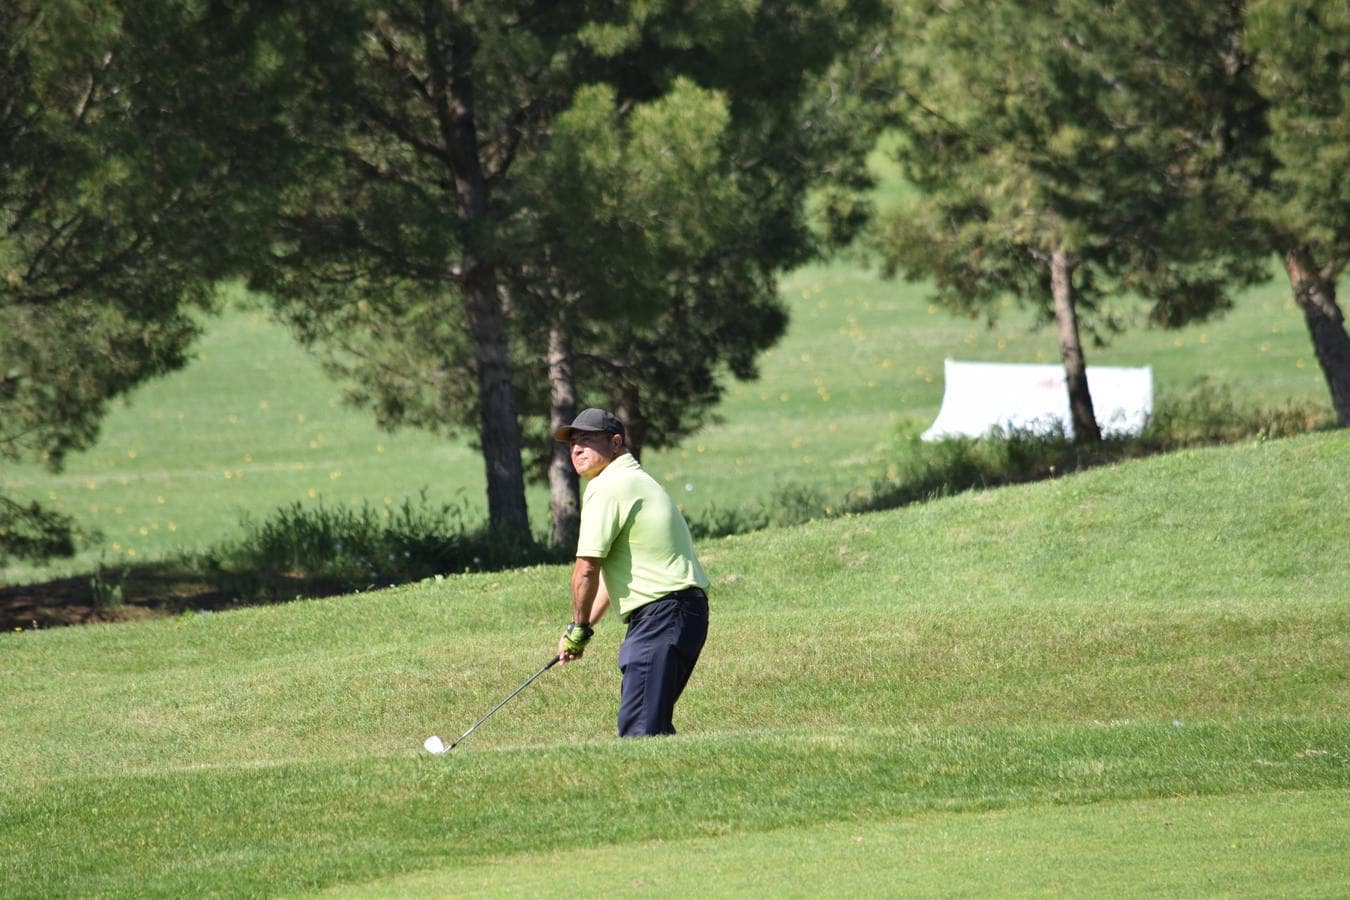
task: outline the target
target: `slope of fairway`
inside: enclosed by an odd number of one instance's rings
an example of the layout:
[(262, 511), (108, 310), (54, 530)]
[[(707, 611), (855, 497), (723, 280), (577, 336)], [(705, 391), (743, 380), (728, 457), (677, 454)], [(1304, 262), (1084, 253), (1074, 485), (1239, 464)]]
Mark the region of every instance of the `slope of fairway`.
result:
[[(677, 717), (680, 737), (635, 743), (612, 740), (619, 627), (607, 624), (586, 661), (550, 672), (446, 758), (418, 751), (426, 734), (457, 735), (547, 658), (566, 614), (565, 569), (554, 567), (428, 582), (390, 591), (168, 621), (0, 636), (0, 895), (166, 896), (303, 894), (344, 886), (379, 895), (469, 892), (538, 893), (562, 880), (589, 893), (636, 891), (645, 877), (659, 890), (685, 894), (697, 863), (701, 889), (731, 894), (767, 866), (785, 893), (943, 892), (1272, 893), (1343, 893), (1346, 830), (1332, 814), (1350, 791), (1350, 694), (1346, 679), (1350, 570), (1350, 433), (1163, 456), (1038, 485), (967, 495), (924, 506), (709, 542), (701, 549), (715, 583), (713, 636)], [(1113, 841), (1169, 850), (1153, 876), (1127, 845), (1101, 853)], [(625, 857), (646, 867), (628, 878)]]
[(327, 894), (353, 897), (542, 896), (561, 890), (565, 873), (583, 872), (581, 893), (588, 896), (864, 897), (869, 896), (1082, 896), (1086, 897), (1245, 896), (1273, 884), (1279, 896), (1332, 897), (1350, 892), (1350, 873), (1342, 860), (1350, 847), (1349, 790), (1104, 803), (1085, 806), (1038, 806), (981, 813), (931, 813), (885, 822), (860, 821), (756, 833), (587, 849), (515, 854), (468, 867), (420, 873), (371, 885), (335, 889)]

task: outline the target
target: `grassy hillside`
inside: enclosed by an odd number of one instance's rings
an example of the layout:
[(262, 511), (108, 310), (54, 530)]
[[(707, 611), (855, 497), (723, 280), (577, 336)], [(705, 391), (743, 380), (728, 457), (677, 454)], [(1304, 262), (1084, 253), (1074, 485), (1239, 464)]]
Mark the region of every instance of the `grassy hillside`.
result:
[[(485, 509), (482, 460), (464, 443), (415, 432), (381, 433), (366, 413), (343, 406), (340, 391), (265, 313), (238, 303), (209, 325), (190, 367), (140, 389), (110, 413), (98, 446), (72, 458), (64, 472), (55, 476), (33, 465), (0, 471), (6, 493), (40, 500), (73, 515), (92, 538), (78, 558), (45, 566), (0, 566), (0, 586), (161, 559), (237, 537), (242, 514), (259, 518), (292, 501), (393, 509), (425, 488), (433, 502), (462, 504), (466, 520), (480, 522)], [(1011, 307), (996, 328), (950, 316), (926, 303), (924, 287), (883, 280), (851, 264), (797, 270), (781, 286), (792, 315), (789, 333), (763, 360), (759, 382), (731, 385), (718, 423), (676, 448), (648, 453), (644, 462), (671, 488), (691, 516), (762, 502), (776, 489), (796, 485), (817, 489), (827, 502), (837, 502), (885, 468), (877, 453), (899, 424), (930, 424), (941, 402), (943, 358), (1019, 362), (1056, 360), (1054, 334)], [(1268, 406), (1290, 402), (1330, 404), (1301, 319), (1281, 280), (1240, 297), (1236, 310), (1221, 320), (1175, 332), (1132, 330), (1106, 349), (1089, 351), (1090, 365), (1153, 365), (1160, 395), (1183, 393), (1203, 377), (1230, 388), (1241, 403)], [(547, 513), (547, 494), (537, 486), (529, 494), (531, 515), (542, 533)]]
[(612, 663), (621, 628), (603, 627), (587, 660), (549, 673), (446, 758), (419, 753), (425, 735), (456, 736), (544, 661), (566, 616), (565, 570), (554, 567), (446, 579), (344, 598), (153, 622), (0, 636), (0, 895), (400, 894), (530, 893), (577, 887), (587, 893), (743, 893), (750, 884), (775, 893), (1346, 894), (1350, 827), (1337, 812), (1350, 798), (1350, 697), (1347, 676), (1350, 434), (1335, 434), (1169, 455), (1035, 485), (967, 495), (918, 507), (706, 542), (702, 552), (713, 579), (713, 631), (704, 659), (677, 714), (680, 737), (627, 743), (611, 739), (619, 679)]

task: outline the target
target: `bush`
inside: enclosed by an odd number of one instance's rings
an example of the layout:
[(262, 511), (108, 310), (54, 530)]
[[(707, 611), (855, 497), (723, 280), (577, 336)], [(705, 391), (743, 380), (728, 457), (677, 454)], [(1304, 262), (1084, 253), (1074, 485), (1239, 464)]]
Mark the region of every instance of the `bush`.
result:
[(903, 425), (882, 457), (887, 461), (887, 471), (847, 507), (848, 512), (864, 512), (896, 507), (965, 491), (1045, 479), (1099, 465), (1189, 447), (1286, 437), (1335, 426), (1330, 412), (1318, 406), (1291, 404), (1273, 409), (1243, 408), (1234, 402), (1230, 392), (1205, 380), (1183, 396), (1162, 399), (1139, 437), (1108, 438), (1093, 446), (1077, 445), (1060, 429), (1044, 435), (1022, 430), (995, 430), (983, 438), (951, 438), (934, 442), (922, 441), (917, 424)]
[(417, 501), (407, 500), (393, 508), (306, 506), (297, 502), (280, 508), (258, 523), (246, 517), (242, 523), (244, 537), (235, 545), (218, 549), (207, 557), (208, 567), (234, 576), (236, 591), (249, 594), (265, 593), (277, 579), (310, 582), (313, 590), (353, 590), (414, 581), (440, 574), (502, 569), (558, 559), (558, 553), (534, 542), (522, 545), (500, 538), (485, 526), (469, 527), (462, 505), (429, 503), (424, 490)]
[(837, 509), (829, 504), (823, 491), (813, 486), (791, 483), (775, 488), (767, 500), (749, 507), (722, 508), (714, 507), (689, 521), (691, 532), (695, 538), (715, 537), (749, 532), (774, 527), (789, 527), (834, 514)]
[(1253, 439), (1277, 439), (1335, 427), (1335, 420), (1329, 409), (1313, 404), (1288, 404), (1270, 409), (1238, 406), (1229, 389), (1205, 380), (1196, 384), (1187, 394), (1161, 400), (1139, 441), (1156, 452), (1194, 446), (1230, 443)]

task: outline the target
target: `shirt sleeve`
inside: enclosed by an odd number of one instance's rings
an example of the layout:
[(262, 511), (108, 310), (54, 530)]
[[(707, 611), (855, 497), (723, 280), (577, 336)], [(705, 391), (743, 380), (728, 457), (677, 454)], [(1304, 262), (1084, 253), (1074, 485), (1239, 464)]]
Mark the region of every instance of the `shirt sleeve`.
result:
[(579, 536), (576, 556), (602, 559), (609, 555), (610, 550), (621, 528), (622, 520), (619, 498), (609, 491), (588, 489), (583, 501), (579, 527)]

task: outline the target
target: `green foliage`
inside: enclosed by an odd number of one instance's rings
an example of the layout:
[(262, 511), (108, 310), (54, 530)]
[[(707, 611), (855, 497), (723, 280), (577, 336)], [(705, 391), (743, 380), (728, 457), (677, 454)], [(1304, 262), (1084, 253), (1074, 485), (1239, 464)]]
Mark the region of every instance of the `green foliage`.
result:
[(1186, 448), (1290, 437), (1332, 427), (1335, 420), (1319, 405), (1290, 403), (1269, 410), (1239, 403), (1228, 390), (1205, 381), (1190, 391), (1161, 398), (1140, 436), (1109, 438), (1085, 448), (1059, 430), (1046, 433), (1017, 429), (997, 429), (982, 438), (956, 437), (931, 442), (920, 439), (921, 427), (910, 423), (897, 430), (889, 447), (881, 452), (886, 475), (876, 480), (868, 492), (844, 505), (849, 512), (865, 512), (918, 503), (962, 492), (1060, 477), (1089, 468)]
[(429, 502), (425, 490), (416, 501), (405, 499), (399, 506), (377, 509), (365, 504), (358, 508), (293, 503), (278, 509), (260, 521), (244, 519), (241, 538), (204, 554), (216, 574), (213, 578), (249, 596), (265, 597), (280, 582), (293, 581), (308, 593), (335, 593), (416, 581), (443, 574), (498, 570), (557, 560), (557, 555), (534, 543), (519, 545), (480, 525), (471, 525), (461, 504)]
[(1350, 188), (1344, 175), (1350, 168), (1350, 60), (1345, 49), (1350, 43), (1350, 9), (1340, 0), (1250, 0), (1243, 46), (1252, 56), (1251, 76), (1265, 104), (1269, 135), (1263, 147), (1274, 167), (1266, 178), (1254, 183), (1256, 208), (1271, 231), (1273, 250), (1303, 247), (1319, 266), (1328, 266), (1329, 281), (1334, 282), (1350, 260)]
[[(478, 430), (505, 414), (481, 396), (484, 384), (514, 381), (513, 413), (529, 430), (548, 418), (550, 400), (543, 358), (559, 328), (570, 341), (574, 393), (584, 402), (622, 407), (655, 446), (672, 443), (709, 420), (726, 378), (752, 379), (757, 355), (781, 336), (786, 320), (774, 286), (778, 270), (803, 260), (820, 246), (806, 226), (803, 196), (821, 178), (858, 189), (868, 182), (861, 162), (876, 130), (860, 102), (835, 102), (816, 79), (831, 70), (835, 88), (853, 76), (831, 65), (872, 31), (884, 12), (881, 3), (772, 1), (702, 3), (695, 13), (676, 3), (498, 4), (468, 12), (444, 5), (385, 4), (376, 11), (358, 3), (302, 5), (296, 27), (310, 40), (303, 53), (308, 99), (289, 114), (294, 138), (313, 155), (287, 194), (275, 253), (253, 270), (253, 283), (276, 297), (284, 315), (386, 427), (411, 425), (444, 433)], [(499, 307), (506, 312), (498, 327), (484, 330), (474, 323)]]
[(24, 505), (0, 494), (0, 565), (17, 558), (40, 561), (55, 557), (67, 557), (74, 554), (76, 525), (72, 516), (45, 507), (34, 501)]
[(714, 505), (689, 519), (690, 530), (696, 538), (717, 537), (775, 528), (791, 527), (829, 516), (837, 511), (830, 506), (824, 490), (816, 486), (803, 484), (787, 484), (774, 487), (767, 498), (747, 507), (721, 507)]
[(101, 563), (90, 579), (90, 591), (94, 607), (100, 610), (106, 610), (121, 607), (125, 601), (125, 589), (124, 584), (130, 569), (126, 565), (116, 570), (110, 569)]
[(1260, 252), (1232, 248), (1236, 236), (1215, 225), (1239, 206), (1222, 164), (1234, 150), (1226, 144), (1226, 104), (1249, 103), (1227, 57), (1241, 20), (1230, 5), (1141, 2), (986, 3), (977, 2), (908, 5), (900, 18), (897, 51), (907, 63), (900, 76), (903, 140), (896, 146), (905, 174), (920, 191), (886, 216), (878, 240), (889, 271), (935, 280), (935, 296), (957, 312), (994, 318), (1001, 298), (1012, 296), (1051, 318), (1049, 258), (1059, 251), (1070, 259), (1074, 303), (1081, 327), (1102, 342), (1125, 327), (1106, 300), (1129, 290), (1152, 300), (1151, 321), (1173, 327), (1228, 309), (1230, 288), (1266, 277)]
[[(269, 195), (267, 169), (258, 160), (273, 134), (271, 98), (265, 89), (279, 72), (254, 66), (266, 20), (240, 20), (221, 10), (189, 4), (15, 0), (0, 11), (0, 184), (0, 463), (37, 459), (58, 470), (69, 453), (93, 445), (110, 401), (142, 382), (180, 367), (198, 330), (183, 308), (208, 304), (211, 281), (261, 248), (246, 239), (252, 229), (230, 219), (236, 204), (262, 204)], [(29, 555), (43, 545), (28, 543)]]

